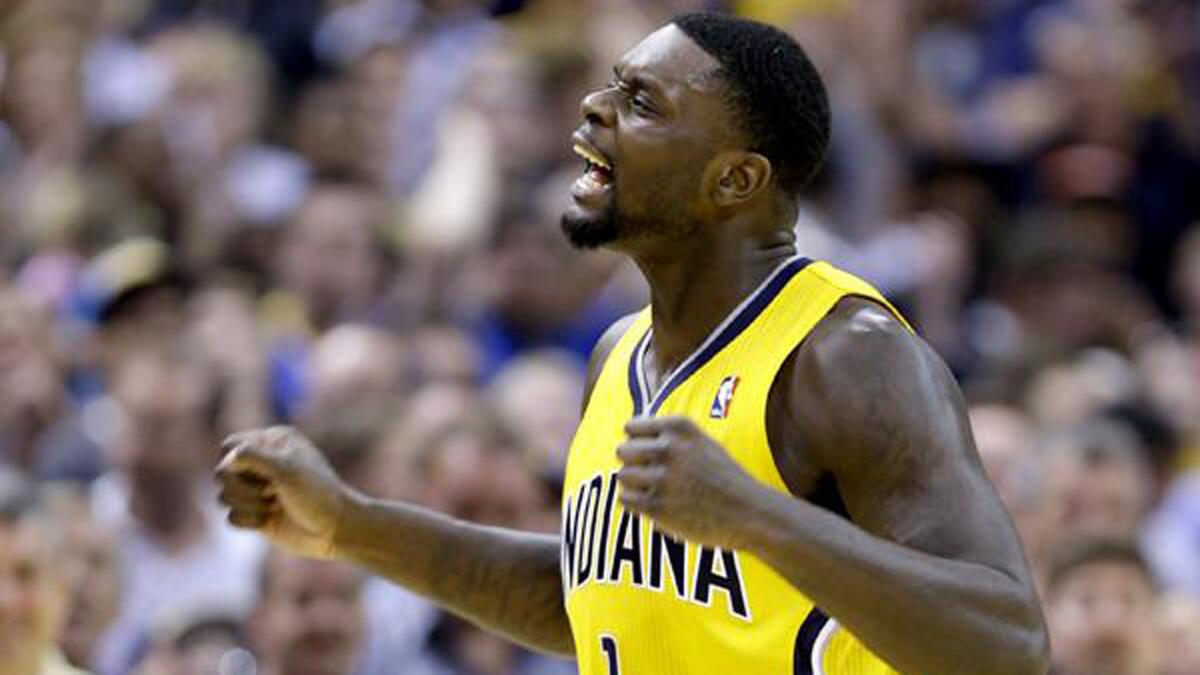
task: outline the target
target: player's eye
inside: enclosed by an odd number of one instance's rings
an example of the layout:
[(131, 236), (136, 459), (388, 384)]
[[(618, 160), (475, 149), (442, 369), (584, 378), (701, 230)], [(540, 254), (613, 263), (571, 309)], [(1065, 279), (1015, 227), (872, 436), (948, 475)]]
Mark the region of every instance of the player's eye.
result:
[(646, 100), (642, 95), (632, 96), (630, 100), (630, 104), (633, 109), (641, 113), (654, 113), (654, 106)]

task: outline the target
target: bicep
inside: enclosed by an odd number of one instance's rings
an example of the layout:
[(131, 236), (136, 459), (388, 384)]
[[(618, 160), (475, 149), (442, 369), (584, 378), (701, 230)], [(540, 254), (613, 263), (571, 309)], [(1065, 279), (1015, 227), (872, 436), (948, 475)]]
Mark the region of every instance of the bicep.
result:
[(863, 324), (852, 310), (843, 327), (826, 336), (820, 345), (798, 358), (793, 400), (806, 442), (820, 464), (833, 475), (848, 515), (856, 524), (875, 535), (938, 557), (982, 564), (1012, 576), (1025, 574), (1022, 556), (1012, 523), (985, 475), (974, 446), (961, 392), (945, 365), (925, 342), (876, 315)]

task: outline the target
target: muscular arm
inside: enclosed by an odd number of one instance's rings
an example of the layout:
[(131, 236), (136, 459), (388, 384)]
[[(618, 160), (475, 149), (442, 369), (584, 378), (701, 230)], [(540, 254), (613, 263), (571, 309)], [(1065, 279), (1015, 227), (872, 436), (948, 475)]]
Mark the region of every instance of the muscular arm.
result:
[[(275, 543), (296, 554), (353, 562), (427, 597), (456, 614), (532, 648), (573, 657), (573, 639), (563, 603), (559, 557), (560, 543), (557, 537), (475, 525), (410, 504), (376, 500), (351, 490), (341, 482), (317, 450), (293, 429), (277, 428), (236, 434), (225, 442), (230, 451), (216, 472), (222, 485), (221, 500), (231, 507), (229, 518), (234, 525), (259, 530)], [(611, 327), (592, 353), (584, 405), (608, 355), (630, 323), (630, 316)]]
[[(478, 624), (532, 648), (574, 657), (574, 643), (563, 605), (559, 538), (467, 523), (408, 504), (359, 498), (354, 503), (338, 528), (335, 543), (336, 554), (427, 597), (450, 610)], [(584, 399), (584, 409), (608, 354), (634, 318), (628, 317), (614, 324), (598, 342), (590, 360)]]
[(960, 394), (946, 367), (920, 339), (907, 332), (891, 315), (865, 299), (843, 301), (798, 350), (773, 391), (768, 425), (781, 467), (813, 463), (832, 474), (853, 523), (804, 501), (764, 490), (755, 518), (746, 519), (746, 546), (794, 584), (880, 656), (905, 673), (1045, 673), (1048, 649), (1043, 620), (1012, 523), (985, 477), (976, 454)]
[(574, 645), (563, 606), (559, 559), (559, 542), (556, 537), (472, 524), (409, 504), (356, 497), (342, 518), (335, 537), (335, 557), (357, 564), (428, 598), (455, 613), (531, 648), (565, 656), (574, 656)]

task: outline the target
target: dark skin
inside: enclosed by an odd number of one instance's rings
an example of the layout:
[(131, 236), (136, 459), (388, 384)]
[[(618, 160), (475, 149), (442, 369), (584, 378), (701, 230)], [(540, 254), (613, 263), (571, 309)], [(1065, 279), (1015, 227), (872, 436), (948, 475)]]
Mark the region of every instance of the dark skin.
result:
[[(768, 432), (777, 465), (793, 495), (778, 493), (753, 479), (686, 417), (632, 419), (621, 447), (621, 500), (627, 508), (647, 514), (661, 527), (696, 543), (738, 549), (762, 559), (899, 671), (927, 673), (1045, 673), (1049, 656), (1044, 623), (1012, 524), (981, 470), (957, 386), (937, 356), (884, 309), (866, 299), (847, 298), (823, 319), (778, 373), (768, 404)], [(793, 252), (794, 200), (777, 186), (770, 160), (749, 150), (722, 98), (714, 60), (672, 25), (653, 34), (621, 60), (617, 82), (585, 99), (580, 140), (612, 165), (610, 180), (582, 186), (564, 219), (564, 230), (631, 255), (651, 283), (654, 341), (646, 363), (652, 386), (693, 351), (729, 311)], [(218, 473), (233, 524), (256, 529), (296, 554), (351, 560), (427, 596), (463, 616), (536, 649), (573, 655), (573, 641), (562, 601), (558, 538), (471, 525), (407, 504), (380, 502), (354, 492), (336, 477), (315, 448), (290, 428), (235, 434)], [(592, 354), (585, 404), (608, 353), (629, 325), (626, 319), (611, 328)], [(850, 520), (808, 500), (819, 484), (833, 481)]]

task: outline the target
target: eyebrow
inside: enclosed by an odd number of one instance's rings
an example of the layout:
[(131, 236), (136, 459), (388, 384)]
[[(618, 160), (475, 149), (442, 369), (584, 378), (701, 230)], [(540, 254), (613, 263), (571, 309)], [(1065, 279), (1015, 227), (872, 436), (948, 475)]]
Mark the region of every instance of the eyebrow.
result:
[(636, 74), (629, 76), (622, 74), (620, 65), (614, 65), (612, 69), (613, 74), (619, 84), (628, 85), (638, 88), (648, 90), (652, 93), (661, 93), (664, 89), (652, 81)]

